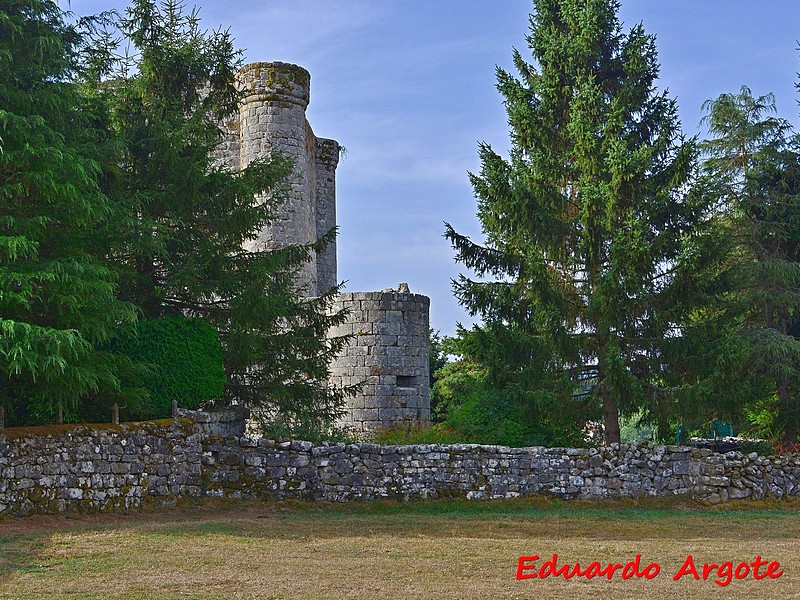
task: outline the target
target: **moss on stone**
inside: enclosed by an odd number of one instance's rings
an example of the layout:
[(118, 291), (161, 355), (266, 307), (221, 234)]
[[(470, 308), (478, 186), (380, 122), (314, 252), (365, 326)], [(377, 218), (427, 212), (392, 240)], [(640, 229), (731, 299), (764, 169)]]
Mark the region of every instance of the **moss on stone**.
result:
[(111, 432), (120, 434), (130, 431), (141, 431), (158, 435), (163, 435), (170, 430), (176, 430), (182, 434), (189, 435), (196, 433), (195, 423), (192, 419), (184, 418), (177, 419), (163, 419), (148, 421), (128, 422), (119, 424), (99, 423), (52, 424), (48, 425), (15, 427), (7, 428), (0, 430), (0, 436), (4, 437), (6, 441), (19, 441), (27, 438), (46, 437), (58, 437), (68, 434), (85, 434), (89, 435), (97, 433)]
[(270, 76), (266, 81), (285, 81), (290, 80), (301, 86), (308, 88), (310, 85), (310, 73), (304, 68), (295, 64), (276, 61), (270, 62), (265, 62), (261, 61), (244, 66), (240, 73), (254, 72), (259, 78), (263, 71), (267, 71)]
[(3, 429), (0, 434), (5, 437), (6, 441), (16, 441), (28, 438), (43, 437), (59, 437), (71, 433), (89, 433), (106, 431), (123, 432), (122, 425), (106, 424), (85, 424), (58, 424), (35, 426), (14, 427)]

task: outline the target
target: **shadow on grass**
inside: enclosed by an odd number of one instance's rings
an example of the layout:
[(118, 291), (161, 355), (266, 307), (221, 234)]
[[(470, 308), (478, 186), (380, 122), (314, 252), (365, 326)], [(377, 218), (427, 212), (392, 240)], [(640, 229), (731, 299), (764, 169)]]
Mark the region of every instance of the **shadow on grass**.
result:
[(34, 573), (44, 573), (49, 566), (47, 560), (43, 558), (43, 553), (47, 547), (50, 536), (45, 534), (43, 535), (33, 535), (6, 537), (0, 537), (0, 583), (9, 576), (17, 572)]
[(185, 538), (188, 543), (203, 543), (214, 538), (262, 539), (266, 538), (300, 540), (368, 537), (389, 534), (402, 537), (438, 536), (515, 538), (555, 536), (562, 538), (637, 539), (643, 535), (658, 536), (676, 540), (701, 535), (723, 539), (751, 535), (767, 539), (800, 536), (800, 501), (740, 502), (714, 507), (706, 507), (680, 499), (572, 501), (535, 497), (492, 501), (440, 500), (355, 502), (338, 504), (295, 501), (250, 501), (207, 499), (185, 502), (179, 508), (120, 515), (33, 517), (0, 521), (0, 580), (14, 572), (43, 572), (60, 562), (69, 563), (70, 558), (43, 557), (43, 552), (54, 543), (53, 534), (87, 533), (124, 534), (144, 537), (152, 540)]

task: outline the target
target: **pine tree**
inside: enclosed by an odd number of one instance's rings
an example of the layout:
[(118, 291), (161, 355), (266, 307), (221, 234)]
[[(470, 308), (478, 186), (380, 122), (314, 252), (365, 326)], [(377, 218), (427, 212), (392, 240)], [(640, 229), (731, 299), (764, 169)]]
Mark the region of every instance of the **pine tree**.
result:
[(536, 0), (527, 40), (535, 62), (529, 65), (515, 49), (514, 61), (519, 77), (497, 69), (497, 84), (508, 113), (512, 148), (506, 160), (486, 144), (480, 144), (481, 171), (471, 177), (486, 244), (476, 244), (447, 225), (446, 236), (457, 250), (457, 257), (481, 279), (460, 278), (453, 285), (460, 302), (486, 323), (468, 334), (477, 340), (473, 346), (486, 353), (499, 380), (524, 388), (548, 410), (570, 410), (578, 404), (602, 416), (606, 443), (619, 442), (619, 414), (648, 406), (655, 412), (670, 399), (664, 379), (666, 353), (663, 346), (681, 333), (678, 323), (689, 302), (690, 271), (704, 268), (706, 238), (692, 234), (705, 209), (685, 193), (696, 160), (696, 144), (681, 137), (675, 102), (655, 89), (658, 66), (654, 39), (638, 24), (625, 34), (617, 17), (619, 3), (612, 0)]
[[(224, 118), (238, 110), (240, 95), (233, 83), (241, 57), (227, 31), (202, 31), (197, 12), (186, 13), (182, 4), (171, 0), (158, 4), (151, 0), (134, 0), (119, 28), (123, 40), (129, 40), (133, 52), (109, 68), (102, 54), (113, 60), (119, 43), (105, 36), (106, 50), (96, 52), (97, 75), (114, 72), (110, 78), (97, 82), (96, 92), (109, 106), (106, 117), (122, 146), (122, 153), (108, 166), (107, 187), (119, 214), (114, 252), (122, 271), (124, 297), (150, 318), (179, 314), (199, 316), (219, 329), (228, 380), (224, 400), (271, 409), (273, 417), (320, 425), (338, 414), (343, 397), (352, 391), (326, 386), (329, 363), (345, 342), (344, 338), (326, 340), (326, 330), (345, 317), (327, 312), (337, 287), (317, 298), (307, 300), (299, 295), (297, 274), (304, 263), (333, 238), (334, 232), (314, 244), (291, 246), (279, 251), (244, 250), (243, 243), (255, 237), (276, 215), (276, 209), (285, 197), (284, 180), (293, 167), (287, 159), (257, 160), (241, 171), (233, 172), (216, 163), (215, 153), (221, 141)], [(268, 192), (269, 202), (255, 199)]]
[(133, 308), (115, 299), (116, 276), (88, 241), (109, 214), (109, 203), (98, 187), (99, 165), (91, 159), (92, 127), (85, 117), (84, 106), (73, 82), (81, 36), (76, 28), (67, 24), (57, 4), (47, 0), (22, 0), (0, 5), (0, 401), (17, 413), (17, 418), (53, 421), (59, 406), (68, 419), (88, 393), (119, 387), (114, 357), (98, 350), (124, 323), (134, 320)]
[(704, 168), (728, 225), (737, 250), (731, 257), (735, 288), (727, 302), (738, 316), (738, 333), (748, 353), (747, 375), (751, 379), (761, 378), (767, 381), (765, 392), (777, 400), (774, 404), (776, 415), (774, 426), (785, 442), (796, 442), (800, 420), (800, 143), (788, 121), (771, 115), (776, 109), (774, 95), (754, 97), (748, 88), (743, 87), (738, 94), (724, 94), (704, 105), (708, 115), (704, 119), (712, 137), (702, 144), (707, 155)]

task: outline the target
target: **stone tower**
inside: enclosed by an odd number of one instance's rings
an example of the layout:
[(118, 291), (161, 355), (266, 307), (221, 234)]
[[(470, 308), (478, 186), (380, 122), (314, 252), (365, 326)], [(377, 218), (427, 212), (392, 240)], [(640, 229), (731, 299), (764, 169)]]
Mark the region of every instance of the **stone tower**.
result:
[[(315, 136), (306, 118), (306, 110), (310, 97), (310, 74), (300, 66), (279, 62), (260, 62), (247, 65), (237, 73), (237, 85), (245, 93), (239, 112), (227, 125), (227, 135), (220, 149), (218, 160), (231, 169), (242, 169), (256, 159), (280, 154), (291, 158), (295, 166), (289, 180), (289, 194), (278, 218), (249, 243), (252, 247), (274, 249), (290, 244), (305, 244), (316, 241), (336, 225), (335, 173), (341, 148), (336, 141)], [(428, 352), (429, 298), (409, 293), (405, 283), (397, 290), (345, 293), (337, 298), (334, 309), (349, 309), (349, 322), (331, 331), (331, 335), (354, 334), (353, 341), (331, 365), (333, 385), (364, 383), (363, 394), (351, 400), (340, 424), (358, 433), (393, 426), (427, 425), (430, 421), (430, 402)], [(325, 251), (317, 254), (301, 275), (300, 281), (309, 296), (319, 295), (338, 284), (335, 243), (330, 243)]]
[(354, 334), (352, 341), (332, 363), (330, 382), (336, 385), (345, 385), (363, 382), (363, 389), (359, 396), (350, 400), (348, 410), (340, 422), (340, 426), (357, 431), (368, 431), (396, 426), (405, 427), (428, 425), (430, 421), (429, 350), (429, 314), (430, 300), (425, 296), (410, 293), (406, 284), (400, 284), (396, 290), (387, 289), (380, 292), (356, 292), (339, 294), (333, 310), (348, 309), (348, 322), (330, 331), (334, 335)]
[[(335, 141), (316, 137), (306, 119), (306, 111), (310, 96), (310, 74), (299, 66), (279, 62), (261, 63), (246, 65), (237, 75), (237, 84), (245, 94), (237, 117), (228, 123), (228, 136), (224, 143), (222, 161), (233, 169), (244, 168), (256, 159), (280, 154), (293, 159), (294, 168), (289, 180), (289, 194), (278, 219), (266, 227), (257, 238), (249, 242), (252, 247), (276, 249), (292, 244), (306, 244), (317, 240), (336, 225), (335, 200), (335, 172), (339, 158), (339, 144)], [(309, 296), (315, 296), (337, 284), (336, 245), (333, 241), (323, 253), (317, 254), (306, 268), (301, 278)]]

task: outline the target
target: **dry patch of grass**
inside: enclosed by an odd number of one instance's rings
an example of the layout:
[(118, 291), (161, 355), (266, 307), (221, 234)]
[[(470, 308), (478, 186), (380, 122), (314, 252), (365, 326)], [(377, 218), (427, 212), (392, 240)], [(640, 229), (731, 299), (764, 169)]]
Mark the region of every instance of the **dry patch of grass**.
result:
[[(743, 504), (707, 510), (690, 504), (613, 502), (572, 503), (531, 499), (502, 502), (451, 501), (333, 505), (296, 503), (206, 502), (174, 510), (130, 515), (37, 517), (0, 522), (0, 595), (4, 598), (342, 598), (365, 599), (566, 598), (800, 598), (800, 514), (795, 503)], [(515, 579), (518, 556), (538, 554), (544, 559), (557, 552), (560, 563), (624, 563), (641, 553), (642, 563), (657, 562), (662, 573), (654, 579)], [(780, 561), (785, 574), (775, 580), (735, 580), (727, 587), (686, 577), (675, 583), (671, 578), (689, 553), (697, 562), (752, 561), (757, 556)]]

